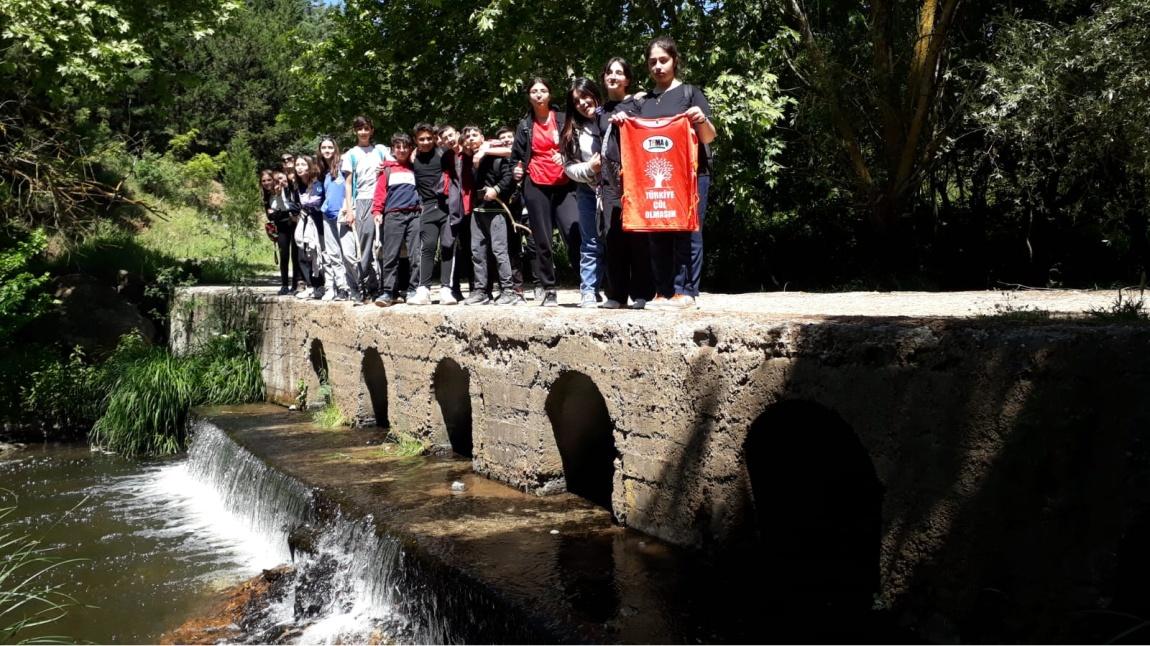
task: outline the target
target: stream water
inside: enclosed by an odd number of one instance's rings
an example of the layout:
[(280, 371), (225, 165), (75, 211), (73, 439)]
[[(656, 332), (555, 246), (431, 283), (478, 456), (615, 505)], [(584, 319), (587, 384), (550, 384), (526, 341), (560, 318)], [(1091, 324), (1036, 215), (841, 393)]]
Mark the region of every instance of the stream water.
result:
[(219, 595), (220, 591), (288, 559), (283, 543), (275, 544), (240, 517), (220, 507), (217, 491), (192, 475), (187, 458), (159, 461), (137, 461), (94, 452), (83, 446), (32, 446), (0, 461), (0, 489), (5, 489), (2, 506), (17, 506), (7, 523), (7, 530), (40, 539), (58, 558), (79, 560), (50, 571), (48, 579), (77, 602), (63, 619), (19, 636), (58, 635), (73, 640), (100, 643), (155, 643), (163, 633), (207, 608)]
[(49, 579), (78, 602), (63, 619), (19, 638), (52, 635), (94, 643), (153, 643), (187, 621), (220, 616), (211, 611), (229, 589), (269, 568), (291, 563), (275, 592), (245, 608), (227, 639), (247, 643), (491, 643), (557, 641), (645, 643), (759, 642), (766, 636), (793, 635), (800, 641), (868, 641), (878, 634), (872, 618), (789, 601), (795, 591), (765, 586), (779, 558), (705, 558), (613, 524), (607, 511), (571, 495), (536, 497), (474, 475), (469, 461), (452, 458), (386, 458), (380, 451), (381, 431), (330, 432), (271, 405), (253, 405), (215, 411), (194, 423), (192, 445), (186, 457), (161, 461), (133, 461), (75, 446), (34, 446), (0, 460), (1, 507), (17, 505), (2, 529), (37, 537), (61, 559), (79, 559), (52, 571)]

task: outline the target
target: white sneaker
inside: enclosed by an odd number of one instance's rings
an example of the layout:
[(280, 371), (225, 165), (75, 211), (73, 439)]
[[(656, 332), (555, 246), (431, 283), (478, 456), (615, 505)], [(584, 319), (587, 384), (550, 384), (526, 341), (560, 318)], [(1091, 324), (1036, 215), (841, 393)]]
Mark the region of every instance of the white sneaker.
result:
[(620, 302), (613, 299), (609, 299), (599, 305), (599, 308), (604, 309), (619, 309), (623, 306)]
[(304, 289), (295, 293), (295, 298), (300, 299), (306, 299), (311, 297), (312, 293), (311, 289)]
[(421, 286), (417, 288), (414, 296), (406, 301), (408, 305), (429, 305), (432, 303), (430, 295), (430, 291), (427, 287)]
[(598, 306), (598, 304), (594, 293), (583, 293), (578, 306), (581, 308), (593, 308)]
[(440, 291), (439, 305), (453, 305), (458, 303), (458, 301), (452, 293), (452, 290), (448, 287), (442, 287)]
[(665, 307), (669, 309), (692, 309), (696, 308), (696, 303), (693, 296), (682, 294), (676, 294), (670, 299), (666, 303)]
[(325, 290), (321, 298), (322, 301), (333, 301), (336, 297), (338, 290), (334, 289), (328, 289), (330, 290)]

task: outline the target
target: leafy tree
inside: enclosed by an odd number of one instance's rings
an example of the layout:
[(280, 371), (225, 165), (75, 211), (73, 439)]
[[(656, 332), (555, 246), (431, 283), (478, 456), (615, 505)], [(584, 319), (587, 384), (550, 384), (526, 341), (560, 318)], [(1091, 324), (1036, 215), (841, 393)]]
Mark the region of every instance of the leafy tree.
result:
[(207, 34), (224, 20), (233, 5), (227, 0), (160, 0), (143, 4), (123, 0), (8, 0), (0, 5), (0, 65), (6, 81), (0, 89), (0, 209), (10, 218), (61, 229), (100, 207), (123, 199), (123, 195), (107, 184), (92, 164), (110, 135), (103, 125), (112, 97), (152, 62), (150, 44), (162, 43), (176, 33), (189, 33), (198, 38)]
[(945, 141), (947, 119), (939, 100), (949, 67), (946, 55), (951, 38), (950, 33), (959, 6), (958, 0), (918, 0), (912, 4), (877, 0), (865, 6), (842, 2), (821, 3), (813, 6), (802, 0), (780, 2), (798, 35), (801, 56), (795, 62), (795, 75), (807, 88), (806, 102), (818, 101), (818, 105), (809, 105), (840, 149), (842, 159), (858, 203), (869, 210), (872, 225), (881, 236), (887, 236), (899, 217), (908, 211), (920, 187), (923, 173), (936, 162), (940, 145)]
[[(521, 0), (472, 0), (450, 3), (404, 0), (383, 5), (369, 0), (350, 0), (331, 20), (326, 39), (298, 60), (303, 82), (289, 102), (288, 117), (294, 127), (308, 131), (347, 132), (352, 118), (361, 112), (373, 116), (378, 133), (410, 129), (417, 121), (476, 123), (489, 130), (512, 123), (526, 114), (525, 81), (538, 74), (552, 82), (555, 102), (562, 103), (570, 78), (587, 75), (597, 81), (605, 60), (619, 54), (634, 64), (637, 90), (649, 85), (644, 70), (645, 44), (658, 33), (675, 37), (684, 60), (684, 79), (703, 88), (713, 108), (720, 138), (714, 143), (715, 173), (708, 215), (731, 223), (714, 229), (709, 239), (713, 250), (736, 244), (747, 228), (772, 221), (766, 208), (769, 193), (779, 172), (778, 157), (784, 147), (775, 130), (791, 100), (779, 90), (775, 68), (782, 63), (781, 50), (786, 41), (779, 15), (750, 0), (674, 2), (663, 0), (633, 4), (604, 0), (591, 0), (575, 12), (557, 3), (532, 3)], [(710, 255), (712, 275), (721, 255)]]
[(1138, 0), (1112, 0), (1068, 16), (1027, 17), (1011, 11), (998, 17), (996, 42), (991, 55), (982, 68), (985, 74), (971, 119), (985, 133), (983, 153), (976, 160), (988, 169), (980, 200), (986, 209), (1002, 212), (1005, 222), (1014, 222), (1024, 237), (1026, 259), (1036, 279), (1083, 281), (1111, 275), (1144, 282), (1150, 255), (1147, 193), (1150, 167), (1150, 15)]

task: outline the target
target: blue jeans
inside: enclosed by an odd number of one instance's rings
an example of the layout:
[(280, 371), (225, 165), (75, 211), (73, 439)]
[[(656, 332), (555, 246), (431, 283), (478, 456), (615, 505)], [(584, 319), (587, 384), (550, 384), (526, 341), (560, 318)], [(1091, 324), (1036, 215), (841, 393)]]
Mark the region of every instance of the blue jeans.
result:
[(579, 267), (581, 281), (580, 290), (583, 294), (599, 292), (604, 269), (603, 256), (603, 244), (598, 234), (596, 193), (592, 188), (584, 184), (578, 184), (576, 191), (576, 200), (578, 209), (580, 234)]
[(711, 175), (698, 175), (698, 230), (691, 232), (651, 233), (651, 259), (657, 295), (667, 297), (679, 294), (695, 297), (699, 296), (699, 288), (703, 265), (703, 241), (702, 230), (705, 217)]

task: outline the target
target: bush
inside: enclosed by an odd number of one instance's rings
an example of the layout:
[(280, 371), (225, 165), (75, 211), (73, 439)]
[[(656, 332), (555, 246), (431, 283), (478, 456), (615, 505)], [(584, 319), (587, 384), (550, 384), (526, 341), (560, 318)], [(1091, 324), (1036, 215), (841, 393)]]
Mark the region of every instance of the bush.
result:
[(221, 165), (212, 157), (205, 153), (199, 153), (183, 164), (184, 176), (187, 188), (205, 188), (212, 181), (217, 179), (221, 171)]
[(150, 152), (145, 152), (136, 162), (133, 170), (140, 188), (145, 191), (159, 198), (183, 201), (187, 195), (184, 189), (184, 167), (169, 156), (163, 156)]
[(101, 413), (106, 390), (102, 376), (103, 371), (96, 366), (85, 363), (82, 349), (76, 348), (66, 361), (49, 361), (46, 366), (31, 373), (28, 383), (22, 387), (22, 409), (40, 424), (57, 429), (70, 429), (85, 428), (97, 419)]

